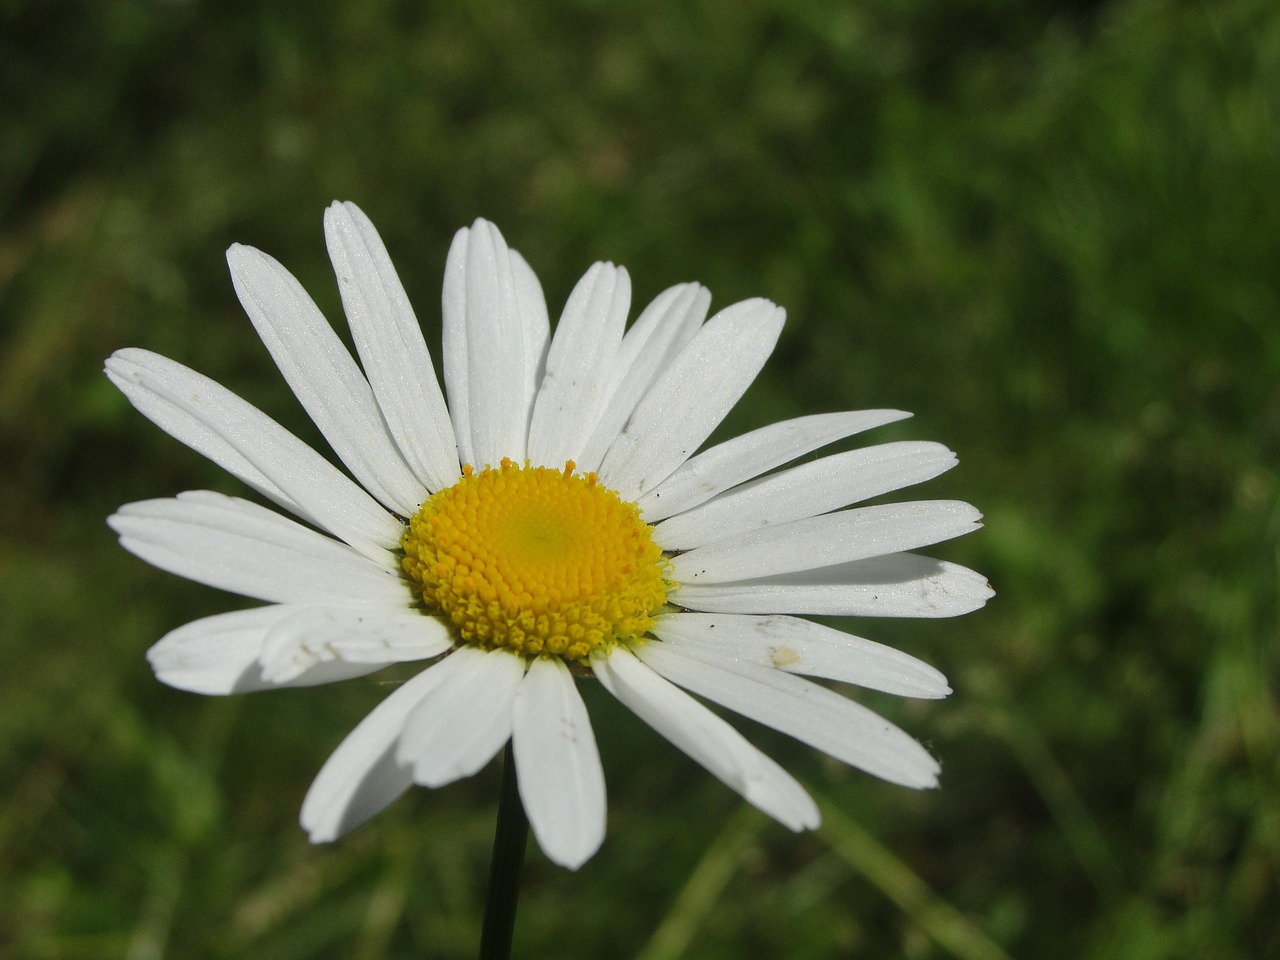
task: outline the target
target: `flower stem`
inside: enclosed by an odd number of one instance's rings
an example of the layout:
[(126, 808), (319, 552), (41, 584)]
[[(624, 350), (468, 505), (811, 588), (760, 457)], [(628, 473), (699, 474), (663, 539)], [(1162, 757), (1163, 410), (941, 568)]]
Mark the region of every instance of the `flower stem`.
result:
[(496, 826), (487, 897), (478, 960), (509, 960), (519, 892), (520, 873), (523, 863), (528, 830), (528, 822), (519, 796), (512, 744), (509, 740), (504, 755), (501, 794)]

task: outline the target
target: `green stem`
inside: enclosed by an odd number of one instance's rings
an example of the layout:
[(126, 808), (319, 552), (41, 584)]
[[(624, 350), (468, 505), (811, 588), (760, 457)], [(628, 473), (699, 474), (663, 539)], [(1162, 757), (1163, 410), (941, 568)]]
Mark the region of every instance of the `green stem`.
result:
[(512, 744), (509, 740), (504, 755), (501, 794), (492, 856), (488, 891), (478, 960), (509, 960), (519, 892), (519, 885), (528, 831), (528, 822), (519, 796)]

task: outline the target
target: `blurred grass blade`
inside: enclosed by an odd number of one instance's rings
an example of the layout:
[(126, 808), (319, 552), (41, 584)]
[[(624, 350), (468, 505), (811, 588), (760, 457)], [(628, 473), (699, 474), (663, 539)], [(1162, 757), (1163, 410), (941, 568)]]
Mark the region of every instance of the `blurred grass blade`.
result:
[(940, 946), (962, 960), (1010, 960), (1009, 956), (950, 904), (938, 897), (914, 871), (821, 795), (814, 794), (823, 817), (823, 825), (817, 832), (833, 852), (885, 894), (926, 934)]
[(758, 838), (761, 828), (771, 821), (749, 805), (741, 804), (712, 842), (684, 885), (671, 908), (648, 942), (636, 956), (636, 960), (676, 960), (684, 956), (699, 927), (709, 914), (742, 862), (744, 854)]

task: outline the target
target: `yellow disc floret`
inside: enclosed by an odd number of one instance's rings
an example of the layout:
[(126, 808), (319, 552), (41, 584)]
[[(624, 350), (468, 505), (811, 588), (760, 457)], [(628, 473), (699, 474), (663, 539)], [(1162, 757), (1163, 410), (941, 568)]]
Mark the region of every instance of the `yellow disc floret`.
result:
[(595, 474), (575, 474), (572, 461), (561, 471), (543, 467), (520, 467), (506, 458), (498, 469), (465, 467), (460, 481), (428, 498), (412, 518), (402, 539), (403, 567), (429, 609), (449, 620), (462, 642), (486, 648), (504, 647), (527, 656), (553, 655), (583, 663), (595, 648), (643, 638), (666, 601), (668, 586), (663, 576), (668, 564), (635, 506), (599, 484)]

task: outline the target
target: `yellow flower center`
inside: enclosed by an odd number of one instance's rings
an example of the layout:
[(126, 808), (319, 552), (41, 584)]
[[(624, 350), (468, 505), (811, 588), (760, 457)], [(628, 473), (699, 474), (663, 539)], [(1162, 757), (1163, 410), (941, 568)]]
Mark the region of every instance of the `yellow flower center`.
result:
[(668, 586), (663, 577), (668, 564), (635, 506), (599, 484), (595, 474), (576, 474), (571, 460), (562, 471), (541, 467), (520, 467), (506, 458), (498, 469), (464, 467), (461, 480), (427, 499), (412, 518), (402, 540), (404, 570), (419, 590), (427, 608), (448, 619), (463, 642), (485, 648), (505, 647), (529, 657), (549, 654), (584, 663), (595, 648), (641, 639), (653, 625), (653, 617), (666, 603)]

